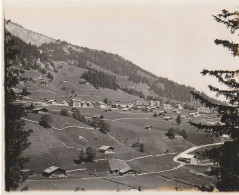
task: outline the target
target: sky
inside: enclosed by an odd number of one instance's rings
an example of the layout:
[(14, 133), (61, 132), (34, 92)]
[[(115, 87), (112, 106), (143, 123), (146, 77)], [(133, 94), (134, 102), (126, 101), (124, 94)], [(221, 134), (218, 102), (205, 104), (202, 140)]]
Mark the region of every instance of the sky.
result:
[(239, 9), (236, 0), (125, 0), (20, 0), (4, 0), (3, 3), (5, 18), (10, 19), (26, 28), (53, 38), (64, 40), (76, 45), (118, 54), (134, 63), (144, 69), (153, 73), (158, 76), (165, 77), (176, 82), (194, 87), (198, 90), (203, 91), (212, 97), (215, 95), (210, 93), (207, 85), (212, 84), (217, 87), (221, 87), (217, 80), (209, 77), (203, 77), (200, 73), (204, 68), (210, 70), (219, 69), (238, 70), (238, 59), (233, 57), (226, 49), (214, 44), (214, 39), (225, 39), (233, 41), (239, 40), (237, 34), (231, 35), (230, 30), (223, 25), (216, 22), (212, 16), (218, 14), (222, 9), (235, 10)]

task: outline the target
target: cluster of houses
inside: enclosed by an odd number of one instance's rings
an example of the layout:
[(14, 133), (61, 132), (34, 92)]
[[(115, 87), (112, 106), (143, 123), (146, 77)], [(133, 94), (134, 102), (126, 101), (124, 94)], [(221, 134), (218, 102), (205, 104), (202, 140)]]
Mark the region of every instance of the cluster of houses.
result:
[[(126, 175), (136, 175), (140, 173), (140, 172), (133, 169), (126, 161), (112, 158), (111, 158), (109, 159), (108, 160), (109, 166), (109, 170), (108, 170), (111, 175), (117, 175), (121, 176)], [(43, 171), (42, 175), (46, 177), (60, 177), (64, 178), (67, 177), (67, 171), (62, 168), (55, 166), (51, 166)], [(114, 152), (114, 148), (110, 146), (100, 146), (102, 147), (98, 148), (98, 152), (106, 154), (113, 154)]]

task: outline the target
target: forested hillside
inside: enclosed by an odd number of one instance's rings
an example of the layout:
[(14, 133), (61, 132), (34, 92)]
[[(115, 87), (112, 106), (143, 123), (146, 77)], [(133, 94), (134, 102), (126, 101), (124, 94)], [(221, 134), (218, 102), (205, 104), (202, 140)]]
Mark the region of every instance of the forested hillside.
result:
[[(21, 62), (24, 68), (28, 70), (31, 68), (33, 69), (37, 69), (45, 74), (46, 70), (53, 70), (57, 73), (57, 67), (54, 66), (58, 62), (64, 62), (70, 66), (74, 66), (85, 69), (85, 73), (78, 76), (83, 78), (93, 85), (97, 90), (99, 87), (113, 89), (121, 89), (128, 93), (134, 94), (134, 95), (146, 98), (158, 98), (160, 97), (184, 102), (191, 101), (191, 96), (190, 91), (195, 90), (194, 88), (187, 86), (178, 84), (166, 78), (159, 77), (139, 67), (130, 61), (125, 59), (117, 54), (108, 53), (103, 51), (90, 49), (85, 47), (81, 47), (70, 44), (65, 41), (57, 40), (50, 42), (46, 41), (38, 46), (25, 42), (18, 37), (13, 36), (18, 48), (22, 51), (20, 55)], [(119, 77), (128, 79), (126, 86), (120, 86)], [(148, 90), (142, 90), (141, 84), (148, 86)], [(10, 30), (14, 29), (11, 22), (11, 26)], [(27, 30), (28, 33), (35, 33)], [(134, 83), (136, 85), (131, 85), (130, 83)]]

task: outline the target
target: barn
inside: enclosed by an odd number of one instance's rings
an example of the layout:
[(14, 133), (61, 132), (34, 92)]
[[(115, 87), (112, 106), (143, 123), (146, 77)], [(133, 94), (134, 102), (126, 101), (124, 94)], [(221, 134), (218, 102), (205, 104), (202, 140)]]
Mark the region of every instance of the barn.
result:
[(110, 159), (109, 161), (110, 169), (110, 173), (113, 175), (134, 175), (140, 173), (136, 171), (131, 168), (125, 161), (117, 159)]
[(52, 166), (48, 168), (43, 171), (42, 175), (46, 177), (66, 177), (66, 171), (63, 169), (59, 167), (53, 166)]

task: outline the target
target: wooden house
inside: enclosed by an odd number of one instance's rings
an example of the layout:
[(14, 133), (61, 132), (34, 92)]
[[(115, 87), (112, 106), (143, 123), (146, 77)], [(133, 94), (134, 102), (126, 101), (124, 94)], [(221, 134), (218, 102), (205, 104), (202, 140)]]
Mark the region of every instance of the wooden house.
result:
[(48, 112), (49, 111), (45, 108), (37, 108), (33, 109), (32, 113), (41, 114), (47, 114)]
[(63, 169), (59, 167), (55, 166), (52, 166), (48, 168), (43, 171), (42, 175), (48, 177), (66, 177), (67, 175), (66, 176), (66, 171)]

